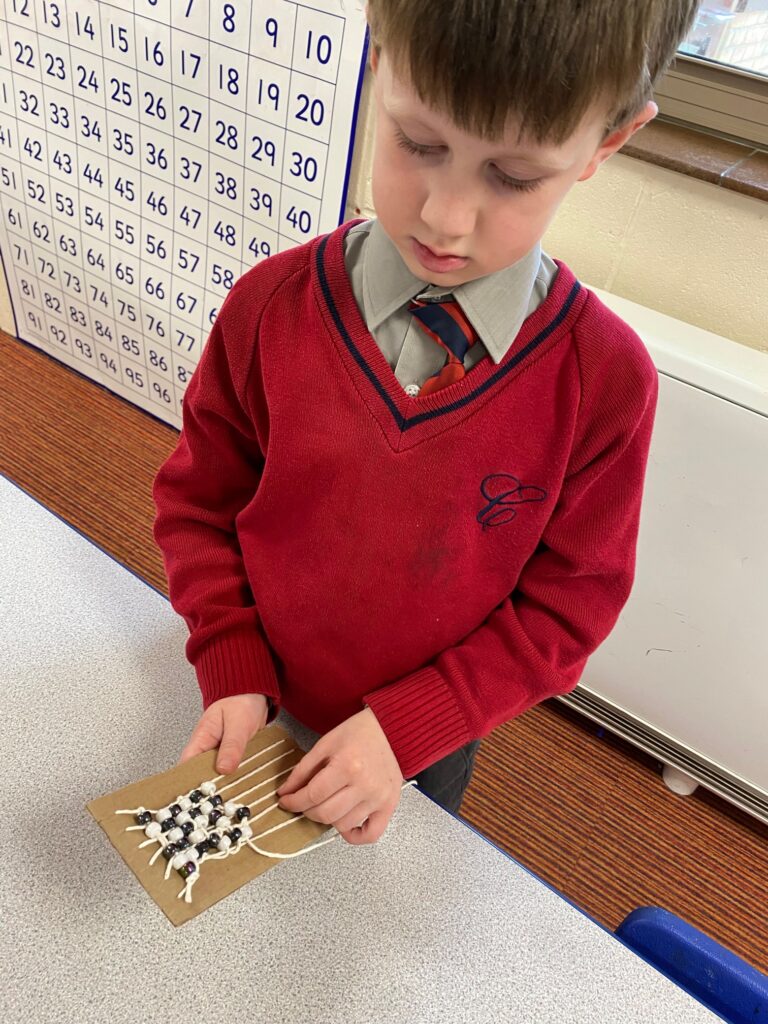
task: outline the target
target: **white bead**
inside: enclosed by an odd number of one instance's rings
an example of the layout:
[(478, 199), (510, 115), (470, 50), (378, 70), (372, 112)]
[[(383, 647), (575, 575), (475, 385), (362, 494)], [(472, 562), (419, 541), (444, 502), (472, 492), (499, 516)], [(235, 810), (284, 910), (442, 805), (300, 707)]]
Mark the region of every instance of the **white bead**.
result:
[(177, 870), (185, 865), (189, 859), (187, 855), (188, 851), (184, 851), (186, 852), (176, 854), (173, 858), (171, 862), (173, 868)]
[(230, 818), (225, 816), (221, 816), (216, 823), (216, 829), (223, 831), (232, 827), (232, 822)]
[(200, 856), (199, 852), (193, 847), (192, 847), (185, 851), (185, 853), (190, 860), (199, 860)]
[(144, 831), (146, 836), (151, 839), (155, 839), (163, 833), (160, 824), (156, 821), (154, 822), (150, 822), (146, 827)]
[(209, 814), (213, 810), (213, 806), (211, 802), (207, 800), (203, 800), (199, 805), (204, 814)]
[(243, 837), (247, 839), (253, 837), (253, 831), (249, 824), (245, 821), (238, 827), (240, 827)]
[(223, 810), (224, 814), (230, 818), (234, 815), (237, 809), (238, 805), (233, 801), (226, 801), (223, 806)]
[(230, 838), (227, 836), (221, 836), (219, 843), (219, 849), (226, 850), (230, 848), (232, 844)]
[(188, 811), (192, 805), (192, 801), (186, 796), (182, 796), (177, 798), (177, 802), (184, 812)]
[(175, 842), (183, 837), (183, 832), (181, 828), (175, 828), (168, 831), (167, 838), (169, 842)]
[(188, 837), (191, 843), (195, 843), (202, 842), (206, 837), (206, 831), (199, 829), (195, 829)]
[(190, 815), (187, 811), (182, 811), (175, 819), (177, 824), (181, 825), (187, 822), (192, 820)]
[(210, 781), (205, 781), (207, 782), (202, 783), (200, 787), (201, 792), (206, 796), (210, 796), (216, 793), (216, 786), (214, 782)]
[(170, 815), (170, 811), (169, 807), (164, 807), (155, 812), (155, 819), (157, 822), (161, 822), (167, 819)]

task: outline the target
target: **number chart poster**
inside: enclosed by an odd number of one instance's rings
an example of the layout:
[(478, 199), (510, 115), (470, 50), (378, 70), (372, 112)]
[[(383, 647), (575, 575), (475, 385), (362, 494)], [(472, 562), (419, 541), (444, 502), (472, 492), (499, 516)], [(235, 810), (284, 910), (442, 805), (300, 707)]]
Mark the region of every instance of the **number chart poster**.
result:
[(0, 7), (0, 249), (18, 336), (167, 422), (180, 426), (182, 397), (223, 299), (236, 279), (257, 262), (335, 227), (342, 219), (365, 54), (365, 18), (361, 0), (74, 0), (2, 0)]

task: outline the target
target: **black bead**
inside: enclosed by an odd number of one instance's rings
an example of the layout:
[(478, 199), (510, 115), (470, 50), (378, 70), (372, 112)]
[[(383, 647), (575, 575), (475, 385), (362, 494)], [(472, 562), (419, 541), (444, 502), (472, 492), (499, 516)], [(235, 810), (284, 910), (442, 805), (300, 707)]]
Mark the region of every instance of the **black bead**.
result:
[(202, 800), (203, 796), (202, 792), (199, 790), (194, 790), (189, 793), (189, 798), (193, 803), (197, 804)]
[(175, 820), (169, 817), (164, 820), (161, 824), (161, 828), (163, 833), (167, 832), (176, 826)]
[(188, 821), (183, 823), (180, 827), (185, 837), (189, 835), (193, 831), (195, 826), (192, 821)]
[(242, 837), (242, 831), (238, 828), (234, 827), (227, 833), (231, 839), (233, 844), (239, 841)]
[(199, 806), (195, 806), (190, 809), (189, 813), (191, 818), (193, 819), (200, 816), (204, 813)]
[(209, 851), (210, 847), (208, 842), (209, 841), (205, 840), (195, 845), (195, 848), (201, 858)]
[(146, 825), (152, 820), (152, 816), (150, 812), (146, 810), (142, 812), (135, 815), (135, 820), (137, 824), (142, 825)]
[(192, 861), (190, 861), (177, 870), (180, 875), (183, 878), (187, 879), (190, 875), (194, 874), (197, 869), (195, 863)]
[(169, 811), (174, 818), (181, 813), (181, 808), (179, 804), (174, 804), (170, 806)]
[(209, 823), (211, 826), (215, 825), (218, 820), (222, 817), (222, 812), (215, 809), (210, 812), (208, 819)]
[(220, 835), (216, 832), (211, 832), (207, 838), (207, 841), (212, 848), (218, 847), (220, 840)]
[(215, 794), (209, 798), (213, 806), (216, 807), (220, 806), (223, 802), (222, 798), (219, 794)]
[(182, 838), (175, 843), (179, 852), (188, 849), (192, 845), (190, 841), (185, 837)]
[(162, 856), (167, 860), (171, 860), (176, 853), (180, 852), (178, 846), (173, 843), (169, 843), (163, 848), (162, 852)]
[(238, 821), (242, 821), (250, 818), (251, 813), (248, 807), (242, 806), (237, 809), (235, 816)]

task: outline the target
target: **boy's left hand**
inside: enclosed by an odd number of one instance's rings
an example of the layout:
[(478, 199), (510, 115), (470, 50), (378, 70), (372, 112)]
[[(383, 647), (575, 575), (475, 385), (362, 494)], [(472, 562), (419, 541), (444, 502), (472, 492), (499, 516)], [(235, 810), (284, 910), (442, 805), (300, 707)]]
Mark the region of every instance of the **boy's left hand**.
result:
[(312, 820), (334, 826), (348, 843), (358, 845), (376, 842), (384, 832), (399, 801), (403, 779), (398, 763), (386, 736), (373, 712), (367, 707), (323, 736), (295, 767), (287, 780), (277, 791), (281, 807), (289, 811), (303, 813)]

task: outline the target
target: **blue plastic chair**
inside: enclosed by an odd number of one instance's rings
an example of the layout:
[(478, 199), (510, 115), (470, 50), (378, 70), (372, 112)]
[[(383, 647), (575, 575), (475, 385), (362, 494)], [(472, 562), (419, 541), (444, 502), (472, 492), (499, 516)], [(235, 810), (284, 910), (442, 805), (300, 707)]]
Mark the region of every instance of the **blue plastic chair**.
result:
[(616, 936), (702, 1003), (732, 1024), (768, 1024), (768, 977), (688, 923), (666, 910), (656, 907), (644, 907), (631, 912), (616, 930)]

